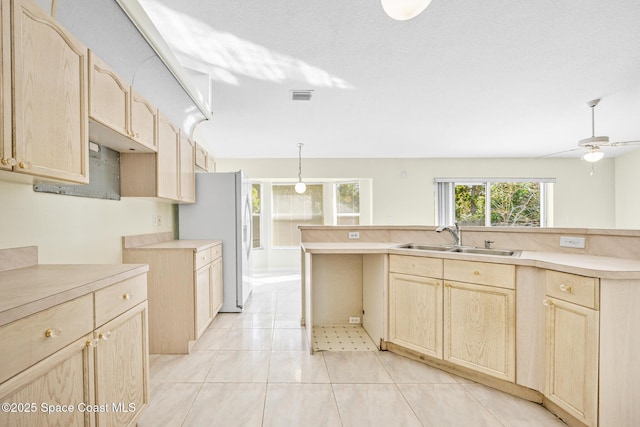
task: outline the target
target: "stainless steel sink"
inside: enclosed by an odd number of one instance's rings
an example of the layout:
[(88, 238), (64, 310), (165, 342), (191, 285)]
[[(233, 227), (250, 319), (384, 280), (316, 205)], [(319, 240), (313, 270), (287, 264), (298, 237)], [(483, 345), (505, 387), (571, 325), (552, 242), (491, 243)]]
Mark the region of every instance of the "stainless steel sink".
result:
[(455, 247), (451, 249), (450, 248), (449, 252), (453, 252), (475, 254), (480, 254), (500, 256), (513, 256), (517, 251), (502, 249), (483, 248), (465, 247)]
[(399, 245), (398, 248), (407, 249), (425, 250), (430, 251), (449, 251), (455, 247), (451, 245), (440, 245), (418, 244), (410, 243), (408, 244)]
[(475, 254), (498, 256), (516, 256), (520, 253), (517, 251), (504, 249), (482, 248), (464, 246), (442, 245), (419, 244), (413, 243), (406, 244), (400, 245), (396, 248), (403, 249), (407, 249), (427, 251), (448, 252)]

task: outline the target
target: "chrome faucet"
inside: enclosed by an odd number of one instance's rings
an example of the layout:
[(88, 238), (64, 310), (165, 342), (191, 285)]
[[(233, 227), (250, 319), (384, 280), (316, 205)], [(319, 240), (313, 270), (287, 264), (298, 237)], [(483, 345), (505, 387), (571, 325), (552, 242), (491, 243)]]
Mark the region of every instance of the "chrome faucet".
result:
[(461, 230), (457, 222), (454, 225), (455, 229), (450, 226), (442, 226), (438, 227), (435, 231), (439, 233), (440, 233), (445, 230), (449, 232), (453, 238), (454, 242), (454, 246), (462, 246), (461, 234)]

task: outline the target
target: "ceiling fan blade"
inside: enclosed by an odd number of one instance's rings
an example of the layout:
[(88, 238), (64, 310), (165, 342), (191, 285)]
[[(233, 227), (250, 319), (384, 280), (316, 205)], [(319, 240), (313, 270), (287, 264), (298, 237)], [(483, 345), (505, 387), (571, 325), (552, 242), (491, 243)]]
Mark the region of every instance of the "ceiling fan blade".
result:
[(625, 141), (613, 142), (607, 145), (609, 146), (616, 147), (616, 146), (633, 145), (640, 145), (640, 140), (633, 140), (629, 141)]
[(584, 147), (577, 147), (579, 148), (575, 148), (561, 151), (539, 156), (536, 158), (542, 158), (551, 157), (557, 155), (571, 152), (580, 150), (584, 150)]

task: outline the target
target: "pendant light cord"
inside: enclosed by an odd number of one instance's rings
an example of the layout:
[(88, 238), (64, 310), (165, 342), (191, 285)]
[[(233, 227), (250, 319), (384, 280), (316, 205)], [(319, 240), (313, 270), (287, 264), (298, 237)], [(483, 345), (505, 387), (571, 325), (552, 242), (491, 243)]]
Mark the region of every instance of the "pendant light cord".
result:
[(301, 176), (301, 149), (303, 145), (302, 143), (298, 143), (299, 153), (299, 171), (298, 175), (299, 181), (300, 183), (302, 181)]

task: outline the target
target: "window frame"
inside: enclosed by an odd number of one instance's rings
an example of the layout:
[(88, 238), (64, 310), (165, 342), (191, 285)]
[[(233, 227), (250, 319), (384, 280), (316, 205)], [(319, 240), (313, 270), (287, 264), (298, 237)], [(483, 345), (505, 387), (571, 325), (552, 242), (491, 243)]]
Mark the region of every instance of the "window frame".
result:
[[(276, 238), (274, 233), (276, 232), (275, 219), (276, 219), (275, 210), (276, 205), (275, 201), (274, 188), (284, 186), (295, 187), (296, 182), (283, 181), (285, 182), (273, 182), (271, 186), (271, 216), (270, 220), (271, 224), (270, 249), (275, 250), (289, 250), (299, 248), (299, 244), (291, 246), (277, 245), (275, 244)], [(321, 186), (322, 188), (321, 194), (323, 194), (322, 207), (322, 224), (323, 226), (326, 219), (326, 214), (325, 210), (326, 204), (324, 199), (325, 197), (324, 192), (326, 183), (322, 182), (306, 182), (307, 188), (308, 190), (310, 186)], [(305, 196), (306, 192), (297, 196), (303, 197)]]
[(455, 189), (456, 185), (485, 185), (485, 211), (484, 215), (485, 221), (484, 227), (508, 227), (491, 224), (491, 184), (500, 183), (523, 183), (527, 182), (538, 183), (540, 186), (540, 226), (531, 228), (544, 228), (549, 227), (550, 216), (548, 199), (550, 191), (549, 185), (556, 182), (556, 178), (434, 178), (436, 202), (436, 215), (435, 222), (437, 226), (443, 226), (452, 225), (455, 221)]
[(253, 246), (253, 238), (252, 241), (252, 250), (261, 250), (265, 249), (264, 241), (263, 236), (263, 221), (264, 217), (263, 213), (264, 201), (263, 192), (264, 186), (262, 182), (251, 181), (253, 192), (253, 186), (257, 186), (258, 188), (260, 204), (260, 210), (257, 214), (253, 212), (253, 202), (252, 205), (252, 211), (251, 215), (252, 223), (252, 233), (255, 237), (255, 228), (253, 225), (255, 217), (258, 217), (259, 228), (258, 232), (259, 246)]
[(334, 181), (332, 188), (332, 194), (333, 216), (333, 224), (336, 226), (340, 225), (338, 223), (340, 217), (358, 217), (358, 224), (344, 226), (356, 226), (360, 225), (360, 219), (361, 215), (360, 208), (360, 204), (358, 203), (358, 213), (338, 213), (338, 186), (348, 184), (355, 184), (358, 188), (358, 193), (360, 189), (360, 184), (359, 180), (349, 180), (347, 181)]

